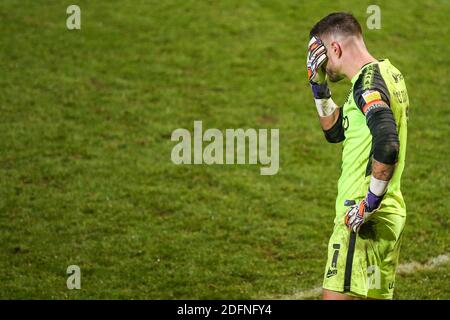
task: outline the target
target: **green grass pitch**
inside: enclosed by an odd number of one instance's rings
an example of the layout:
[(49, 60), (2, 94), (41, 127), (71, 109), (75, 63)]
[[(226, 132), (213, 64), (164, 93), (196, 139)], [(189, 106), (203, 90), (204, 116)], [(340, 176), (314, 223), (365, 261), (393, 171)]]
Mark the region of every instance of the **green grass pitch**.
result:
[[(339, 175), (341, 146), (327, 144), (320, 129), (305, 72), (305, 52), (310, 26), (332, 11), (352, 11), (361, 21), (369, 50), (378, 58), (387, 58), (404, 73), (411, 101), (407, 158), (402, 187), (408, 210), (400, 263), (419, 262), (450, 252), (449, 163), (449, 21), (450, 5), (448, 1), (376, 1), (381, 9), (381, 30), (366, 29), (367, 7), (374, 1), (173, 1), (1, 0), (0, 13), (0, 298), (87, 299), (95, 298), (148, 299), (241, 299), (276, 298), (320, 286), (325, 265), (327, 241), (332, 231), (337, 180)], [(204, 128), (280, 128), (280, 170), (275, 176), (261, 176), (257, 165), (175, 165), (170, 161), (172, 131), (177, 128), (192, 129), (194, 120), (202, 120)], [(449, 264), (397, 277), (395, 299), (450, 299)], [(74, 3), (81, 7), (81, 30), (66, 30), (66, 7)], [(78, 265), (81, 269), (81, 290), (67, 290), (67, 266)], [(349, 89), (349, 81), (332, 85), (334, 101), (342, 104)]]

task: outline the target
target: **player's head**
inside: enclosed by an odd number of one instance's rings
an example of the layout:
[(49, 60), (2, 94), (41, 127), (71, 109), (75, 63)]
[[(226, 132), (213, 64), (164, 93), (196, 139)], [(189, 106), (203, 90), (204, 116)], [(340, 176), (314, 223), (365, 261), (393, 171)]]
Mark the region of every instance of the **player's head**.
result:
[(335, 82), (345, 78), (342, 69), (343, 65), (352, 58), (354, 51), (352, 50), (354, 46), (362, 46), (365, 48), (362, 36), (362, 29), (360, 24), (352, 14), (341, 12), (332, 13), (320, 20), (310, 31), (310, 37), (315, 36), (323, 41), (327, 50), (327, 55), (326, 72), (330, 81)]

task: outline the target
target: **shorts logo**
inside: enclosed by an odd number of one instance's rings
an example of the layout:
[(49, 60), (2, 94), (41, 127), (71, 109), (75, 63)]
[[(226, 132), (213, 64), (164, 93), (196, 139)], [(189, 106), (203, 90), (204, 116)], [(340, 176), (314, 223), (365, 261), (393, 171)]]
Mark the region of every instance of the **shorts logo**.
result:
[(331, 265), (328, 270), (327, 273), (326, 277), (329, 278), (337, 274), (337, 266), (340, 244), (333, 244), (333, 249), (335, 249), (332, 260)]
[(326, 277), (329, 278), (337, 274), (337, 269), (333, 269), (329, 268), (327, 273)]

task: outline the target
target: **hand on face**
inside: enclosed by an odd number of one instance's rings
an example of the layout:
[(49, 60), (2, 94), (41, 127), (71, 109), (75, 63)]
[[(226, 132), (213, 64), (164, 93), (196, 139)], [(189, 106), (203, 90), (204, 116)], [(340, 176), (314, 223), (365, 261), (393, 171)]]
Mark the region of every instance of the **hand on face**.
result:
[(322, 40), (326, 50), (326, 54), (328, 58), (326, 62), (323, 66), (327, 75), (328, 79), (332, 82), (337, 82), (343, 79), (344, 75), (340, 71), (340, 67), (342, 54), (342, 50), (340, 44), (336, 41), (332, 41), (328, 37), (324, 37)]

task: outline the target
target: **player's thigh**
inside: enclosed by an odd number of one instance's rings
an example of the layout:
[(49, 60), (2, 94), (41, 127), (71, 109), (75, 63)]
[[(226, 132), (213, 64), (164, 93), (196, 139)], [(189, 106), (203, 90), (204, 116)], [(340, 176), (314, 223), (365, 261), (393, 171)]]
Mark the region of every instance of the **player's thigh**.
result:
[(351, 232), (343, 223), (335, 225), (333, 232), (328, 245), (328, 257), (325, 269), (323, 285), (323, 289), (359, 298), (366, 298), (368, 293), (367, 280), (367, 274), (368, 256), (376, 257), (376, 253), (369, 253), (373, 248), (366, 239), (360, 238), (358, 234)]
[(397, 266), (400, 247), (400, 241), (392, 231), (391, 225), (382, 220), (378, 221), (370, 221), (363, 225), (359, 234), (351, 233), (343, 223), (335, 226), (328, 247), (328, 257), (324, 276), (323, 289), (361, 298), (386, 299), (392, 299), (395, 277), (395, 271)]
[(401, 244), (401, 238), (394, 240), (381, 240), (374, 242), (375, 248), (369, 252), (368, 256), (367, 277), (367, 284), (368, 290), (367, 297), (375, 299), (392, 299), (395, 285), (395, 276), (398, 263), (399, 255)]
[[(348, 253), (352, 254), (354, 242), (355, 233), (353, 236), (344, 224), (336, 224), (328, 244), (328, 256), (324, 274), (323, 289), (334, 292), (342, 293), (346, 292), (345, 288), (346, 272), (346, 268), (349, 258)], [(347, 271), (347, 278), (348, 276), (348, 269)]]

